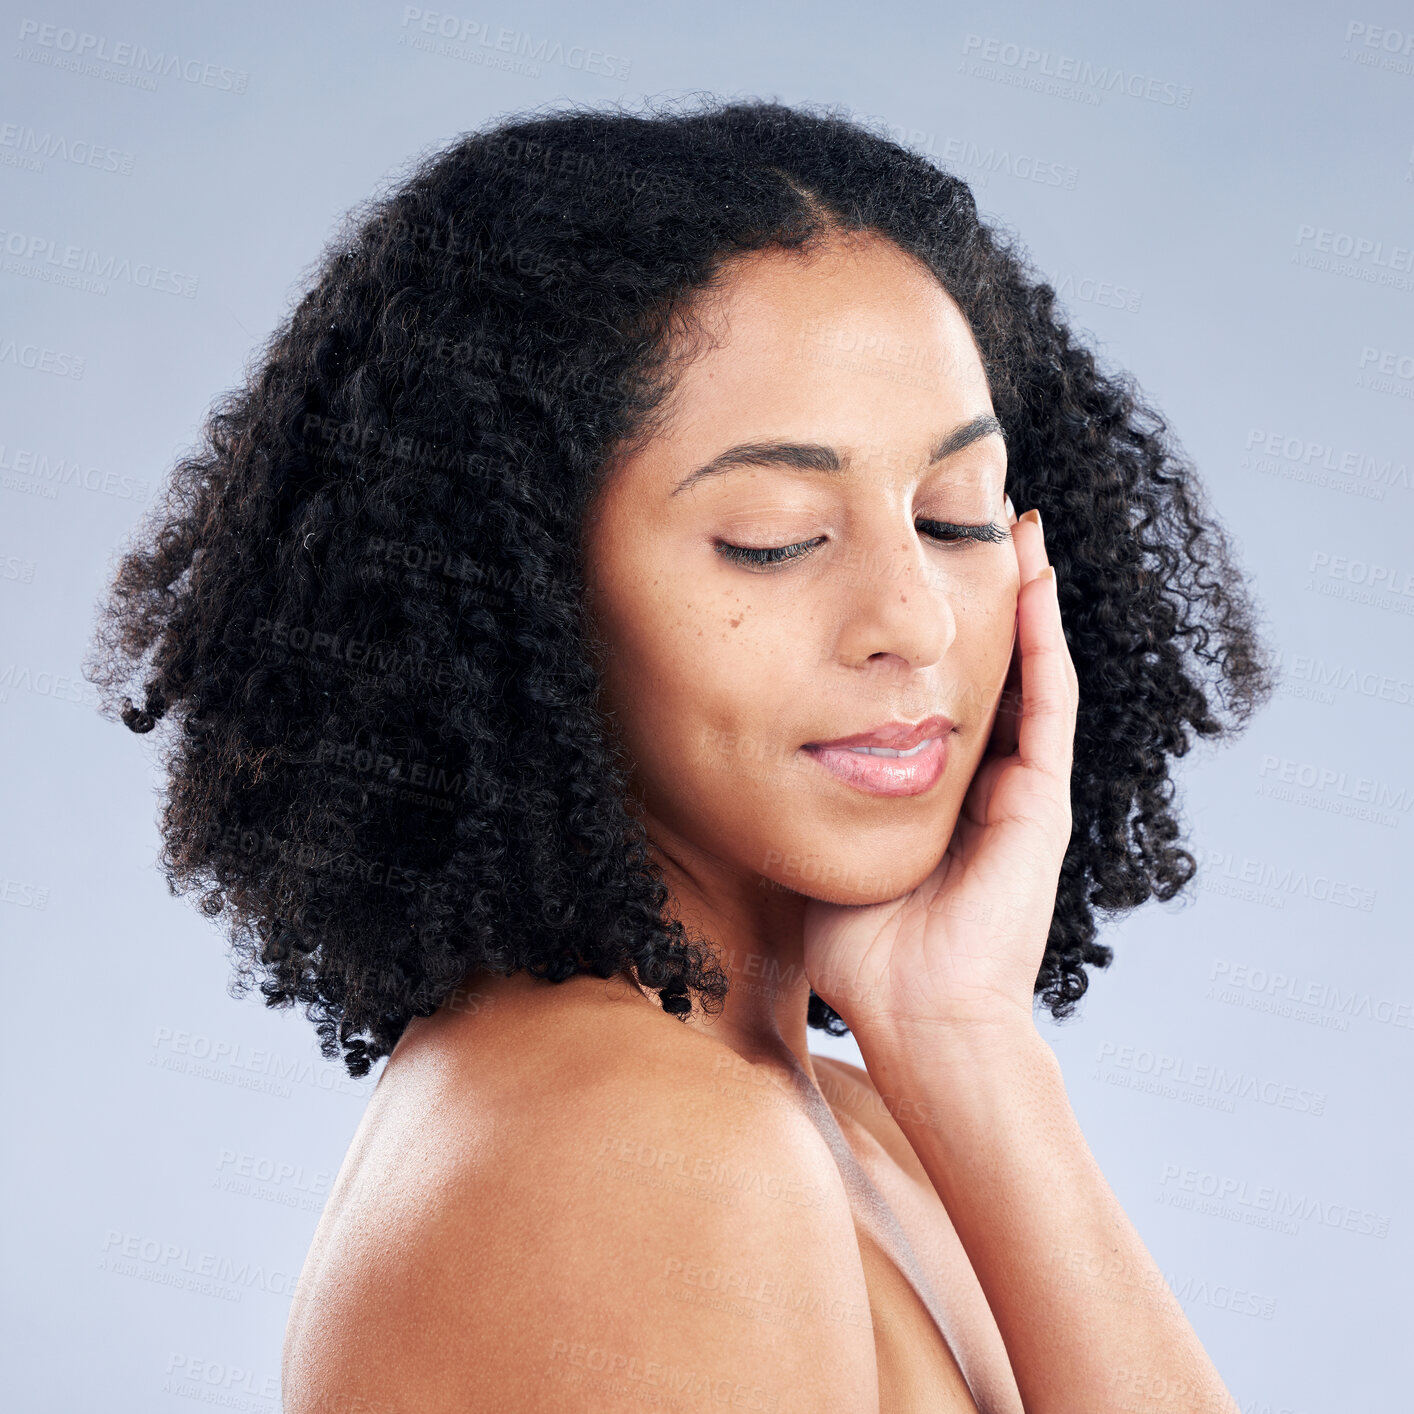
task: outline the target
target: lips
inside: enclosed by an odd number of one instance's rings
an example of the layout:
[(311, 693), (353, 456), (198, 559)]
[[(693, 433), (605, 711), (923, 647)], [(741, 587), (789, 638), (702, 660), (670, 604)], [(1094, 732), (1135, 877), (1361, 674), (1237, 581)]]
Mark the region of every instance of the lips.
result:
[[(914, 796), (929, 790), (941, 778), (947, 763), (949, 739), (955, 724), (946, 716), (936, 715), (915, 724), (895, 721), (831, 742), (805, 744), (802, 751), (840, 781), (865, 793), (882, 796)], [(912, 752), (903, 757), (894, 752)], [(879, 749), (891, 754), (875, 754)]]
[(951, 719), (939, 714), (927, 718), (915, 724), (898, 721), (883, 724), (850, 736), (824, 741), (806, 743), (806, 749), (825, 748), (878, 747), (902, 751), (910, 750), (926, 740), (933, 738), (946, 738), (955, 725)]

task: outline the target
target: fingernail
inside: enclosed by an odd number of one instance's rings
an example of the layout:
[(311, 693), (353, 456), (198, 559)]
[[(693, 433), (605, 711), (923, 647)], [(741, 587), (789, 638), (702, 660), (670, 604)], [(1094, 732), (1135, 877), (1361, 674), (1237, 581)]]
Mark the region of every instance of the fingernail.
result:
[(1041, 528), (1041, 517), (1038, 509), (1033, 507), (1020, 517), (1021, 520), (1031, 520), (1039, 528)]
[(1048, 564), (1037, 574), (1037, 579), (1055, 581), (1056, 577), (1054, 567)]
[(1012, 501), (1008, 493), (1004, 498), (1004, 503), (1009, 525), (1015, 523), (1017, 518)]

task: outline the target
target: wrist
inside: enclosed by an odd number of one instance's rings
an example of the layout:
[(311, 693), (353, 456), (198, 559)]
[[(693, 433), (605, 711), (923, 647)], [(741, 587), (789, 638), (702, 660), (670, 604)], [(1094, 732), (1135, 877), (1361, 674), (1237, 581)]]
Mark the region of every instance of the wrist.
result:
[(983, 1059), (991, 1052), (1007, 1053), (1040, 1042), (1045, 1045), (1035, 1024), (1034, 1007), (1012, 1002), (998, 1002), (982, 1006), (957, 1007), (925, 1017), (912, 1015), (892, 1007), (884, 1014), (855, 1019), (841, 1012), (861, 1048), (897, 1055), (957, 1054), (972, 1059)]
[(920, 1124), (933, 1128), (955, 1125), (966, 1111), (982, 1115), (1006, 1102), (1018, 1089), (1041, 1082), (1063, 1084), (1058, 1059), (1030, 1016), (947, 1023), (904, 1023), (856, 1037), (866, 1069), (887, 1108), (901, 1125)]

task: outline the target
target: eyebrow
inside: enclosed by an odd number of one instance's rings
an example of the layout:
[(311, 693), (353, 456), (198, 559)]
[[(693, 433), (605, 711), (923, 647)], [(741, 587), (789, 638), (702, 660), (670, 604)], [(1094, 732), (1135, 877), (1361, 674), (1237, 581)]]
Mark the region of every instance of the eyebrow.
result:
[[(735, 445), (722, 452), (686, 476), (669, 494), (675, 495), (702, 479), (739, 467), (756, 466), (779, 466), (838, 475), (850, 470), (850, 457), (825, 444), (770, 441)], [(932, 466), (979, 440), (995, 433), (1005, 439), (1005, 431), (997, 418), (991, 413), (979, 415), (944, 435), (931, 452), (928, 465)]]

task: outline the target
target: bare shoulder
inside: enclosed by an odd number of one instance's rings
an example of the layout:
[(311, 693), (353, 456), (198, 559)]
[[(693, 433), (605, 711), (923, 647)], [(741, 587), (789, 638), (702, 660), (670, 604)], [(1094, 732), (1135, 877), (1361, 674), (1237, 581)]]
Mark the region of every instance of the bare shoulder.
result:
[(373, 1414), (491, 1408), (578, 1410), (665, 1403), (671, 1407), (877, 1411), (877, 1375), (867, 1294), (846, 1193), (828, 1148), (806, 1116), (721, 1063), (720, 1048), (654, 1008), (605, 1005), (591, 978), (588, 985), (518, 992), (514, 1001), (425, 1032), (389, 1062), (330, 1199), (297, 1292), (286, 1337), (283, 1398), (287, 1414), (347, 1407)]

